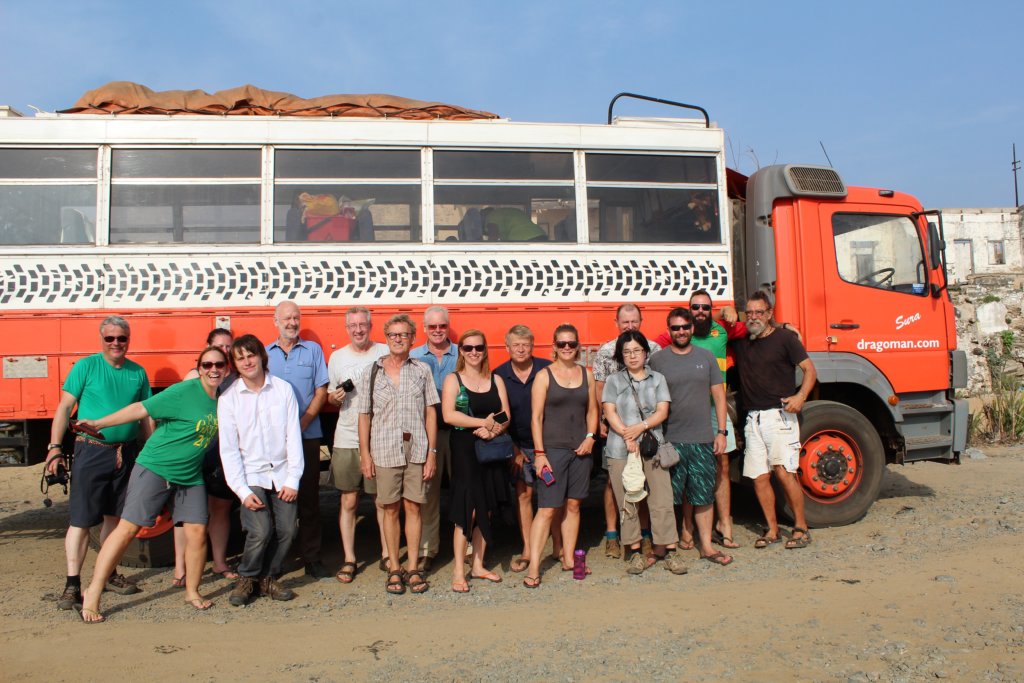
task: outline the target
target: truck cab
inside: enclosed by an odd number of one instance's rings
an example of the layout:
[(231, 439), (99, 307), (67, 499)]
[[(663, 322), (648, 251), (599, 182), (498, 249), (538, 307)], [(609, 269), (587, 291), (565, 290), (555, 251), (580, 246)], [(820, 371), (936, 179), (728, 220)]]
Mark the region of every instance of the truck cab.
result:
[(799, 478), (806, 494), (808, 523), (817, 526), (847, 524), (862, 517), (877, 497), (886, 464), (930, 460), (957, 462), (966, 445), (967, 404), (953, 393), (966, 385), (966, 354), (956, 349), (955, 315), (947, 288), (940, 222), (933, 223), (914, 197), (889, 190), (848, 187), (832, 168), (780, 164), (759, 170), (747, 180), (743, 243), (736, 251), (743, 254), (741, 291), (767, 290), (775, 296), (775, 319), (791, 322), (801, 330), (803, 341), (818, 372), (818, 383), (801, 416), (801, 453)]

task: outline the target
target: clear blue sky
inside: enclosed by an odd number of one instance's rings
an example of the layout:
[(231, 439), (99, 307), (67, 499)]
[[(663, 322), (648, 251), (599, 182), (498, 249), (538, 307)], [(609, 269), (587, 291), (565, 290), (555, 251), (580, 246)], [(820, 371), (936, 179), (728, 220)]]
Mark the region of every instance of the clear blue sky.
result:
[[(485, 109), (519, 121), (602, 122), (613, 94), (629, 91), (703, 105), (728, 135), (729, 165), (743, 172), (776, 162), (825, 163), (819, 140), (847, 182), (910, 191), (930, 207), (1012, 207), (1011, 142), (1024, 158), (1024, 91), (1022, 85), (1024, 2), (797, 2), (581, 1), (328, 3), (293, 0), (263, 10), (264, 3), (232, 0), (159, 2), (11, 0), (0, 5), (0, 102), (29, 113), (29, 104), (51, 111), (69, 107), (86, 91), (113, 80), (137, 81), (154, 89), (202, 89), (210, 92), (249, 83), (306, 97), (335, 93), (386, 93)], [(616, 108), (628, 115), (672, 115), (671, 111), (637, 103)]]

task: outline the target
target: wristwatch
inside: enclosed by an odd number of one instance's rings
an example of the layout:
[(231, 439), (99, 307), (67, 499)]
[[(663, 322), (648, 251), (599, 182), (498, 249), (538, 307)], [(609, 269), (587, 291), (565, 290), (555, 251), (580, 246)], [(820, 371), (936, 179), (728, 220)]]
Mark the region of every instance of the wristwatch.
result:
[(727, 429), (719, 429), (718, 431), (717, 429), (717, 434), (724, 436), (727, 436), (729, 432), (728, 431)]
[(595, 439), (595, 436), (593, 432), (588, 432), (587, 434), (586, 432), (585, 438)]

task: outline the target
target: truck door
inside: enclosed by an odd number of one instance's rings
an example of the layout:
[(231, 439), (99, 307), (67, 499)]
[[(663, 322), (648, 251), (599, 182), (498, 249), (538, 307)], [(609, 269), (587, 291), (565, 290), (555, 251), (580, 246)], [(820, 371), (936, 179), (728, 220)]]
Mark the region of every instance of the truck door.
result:
[[(819, 204), (821, 218), (826, 319), (829, 351), (856, 354), (876, 366), (888, 380), (897, 394), (945, 391), (949, 386), (949, 362), (945, 315), (942, 299), (931, 296), (928, 267), (919, 223), (911, 217), (911, 207), (904, 213), (879, 213), (880, 206), (845, 204)], [(916, 403), (939, 404), (941, 395), (924, 399), (922, 394), (912, 400)], [(898, 208), (886, 206), (885, 211)]]

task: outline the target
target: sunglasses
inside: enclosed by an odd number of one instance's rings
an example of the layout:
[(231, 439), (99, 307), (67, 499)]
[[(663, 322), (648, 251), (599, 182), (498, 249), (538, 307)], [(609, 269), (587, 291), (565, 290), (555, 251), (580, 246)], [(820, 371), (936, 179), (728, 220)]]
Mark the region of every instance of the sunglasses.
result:
[(690, 307), (691, 311), (700, 311), (698, 310), (707, 311), (712, 311), (712, 304), (691, 304)]
[(129, 337), (124, 335), (120, 335), (118, 336), (104, 336), (103, 341), (107, 343), (114, 343), (115, 341), (119, 343), (126, 343), (129, 341)]
[(428, 330), (435, 331), (448, 329), (448, 324), (446, 323), (444, 324), (429, 324), (425, 326)]
[(579, 342), (576, 340), (567, 340), (565, 341), (555, 341), (554, 344), (557, 348), (562, 349), (566, 348), (571, 349), (575, 349), (579, 346)]
[(204, 361), (200, 363), (200, 367), (204, 370), (209, 370), (214, 368), (219, 369), (224, 369), (227, 365), (226, 361)]
[(461, 346), (461, 351), (465, 353), (474, 352), (482, 353), (487, 350), (487, 346), (484, 344), (473, 345), (465, 344)]
[(693, 326), (691, 323), (686, 323), (688, 324), (669, 325), (669, 329), (673, 332), (681, 331), (687, 331), (691, 330)]

